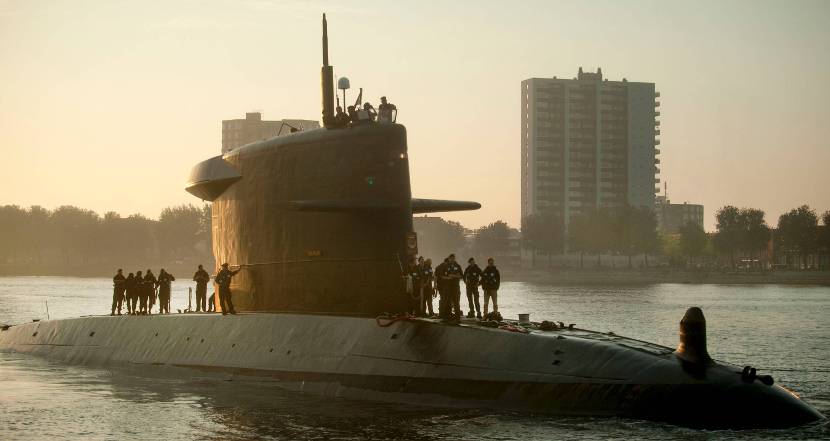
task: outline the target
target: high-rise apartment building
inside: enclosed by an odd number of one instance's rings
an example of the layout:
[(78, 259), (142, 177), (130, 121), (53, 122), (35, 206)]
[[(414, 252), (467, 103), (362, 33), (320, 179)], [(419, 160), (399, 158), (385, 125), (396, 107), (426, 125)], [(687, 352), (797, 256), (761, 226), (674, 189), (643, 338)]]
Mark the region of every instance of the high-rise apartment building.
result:
[(657, 191), (659, 155), (658, 93), (653, 83), (603, 80), (601, 68), (595, 73), (580, 70), (574, 79), (532, 78), (521, 82), (521, 209), (523, 218), (531, 214), (547, 212), (561, 217), (567, 224), (575, 215), (601, 207), (617, 207), (626, 205), (653, 208)]
[(308, 130), (320, 127), (318, 122), (310, 120), (288, 119), (273, 121), (268, 121), (262, 120), (262, 115), (258, 112), (246, 113), (246, 119), (222, 120), (222, 153), (225, 153), (243, 145), (253, 142), (263, 140), (294, 131), (301, 131)]

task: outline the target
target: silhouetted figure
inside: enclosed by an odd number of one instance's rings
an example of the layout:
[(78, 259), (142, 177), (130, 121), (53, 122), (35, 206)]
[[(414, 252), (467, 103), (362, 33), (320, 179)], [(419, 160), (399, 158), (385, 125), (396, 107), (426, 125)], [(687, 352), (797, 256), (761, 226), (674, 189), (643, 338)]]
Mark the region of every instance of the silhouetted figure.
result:
[(348, 117), (350, 122), (355, 123), (359, 122), (359, 117), (357, 112), (355, 108), (355, 106), (349, 106), (347, 107)]
[(449, 263), (449, 259), (445, 257), (444, 261), (435, 268), (435, 284), (438, 292), (439, 302), (438, 306), (439, 312), (439, 317), (444, 318), (448, 318), (451, 314), (449, 304), (450, 306), (449, 295), (447, 289), (447, 281), (444, 277), (444, 274)]
[(215, 300), (216, 292), (215, 288), (213, 292), (211, 295), (208, 299), (208, 312), (215, 312)]
[(445, 290), (447, 294), (447, 306), (448, 313), (458, 318), (461, 318), (460, 299), (460, 281), (463, 277), (463, 270), (460, 265), (456, 262), (454, 253), (449, 255), (447, 265), (439, 275), (445, 280)]
[(335, 122), (338, 127), (346, 127), (350, 120), (349, 116), (343, 110), (341, 106), (336, 106)]
[(468, 266), (464, 272), (464, 280), (466, 287), (466, 291), (469, 307), (468, 318), (476, 317), (480, 319), (482, 316), (480, 306), (478, 286), (480, 284), (482, 272), (479, 266), (475, 262), (474, 258), (468, 258)]
[(423, 262), (423, 258), (420, 258), (416, 261), (411, 263), (409, 273), (408, 275), (411, 281), (412, 291), (410, 294), (412, 302), (412, 306), (411, 311), (414, 315), (421, 316), (423, 315), (421, 309), (422, 304), (421, 295), (421, 266)]
[(136, 311), (134, 306), (134, 314), (146, 314), (147, 308), (147, 303), (148, 297), (147, 292), (146, 283), (141, 271), (137, 271), (136, 276), (136, 293), (138, 297), (138, 311)]
[(159, 313), (170, 313), (169, 308), (171, 292), (171, 283), (176, 279), (172, 274), (168, 273), (163, 269), (161, 268), (157, 283), (159, 288)]
[(230, 285), (232, 277), (237, 274), (240, 270), (238, 269), (234, 271), (230, 270), (228, 263), (223, 263), (222, 268), (216, 276), (215, 281), (219, 287), (219, 296), (220, 306), (222, 310), (222, 314), (225, 315), (228, 313), (232, 314), (236, 314), (231, 297)]
[(488, 265), (482, 273), (482, 285), (484, 292), (484, 307), (483, 312), (485, 316), (488, 314), (488, 304), (490, 299), (492, 299), (493, 305), (493, 312), (498, 312), (497, 301), (497, 294), (500, 284), (500, 272), (496, 267), (493, 258), (488, 258)]
[(193, 279), (196, 283), (196, 312), (207, 311), (206, 304), (206, 297), (207, 285), (210, 279), (210, 275), (204, 270), (202, 265), (198, 265), (198, 269), (194, 275)]
[(121, 311), (122, 305), (124, 298), (124, 294), (126, 289), (125, 282), (126, 278), (123, 274), (123, 269), (118, 269), (116, 274), (113, 278), (113, 294), (111, 310), (111, 316), (115, 315), (117, 309), (118, 315), (121, 315)]
[(127, 313), (131, 315), (135, 313), (135, 309), (137, 300), (136, 287), (136, 279), (134, 273), (129, 273), (125, 280), (126, 307), (128, 311)]
[(395, 105), (387, 102), (387, 99), (384, 95), (381, 99), (381, 103), (378, 107), (378, 123), (393, 123), (396, 119), (397, 109)]
[(432, 265), (432, 259), (426, 259), (421, 267), (421, 298), (422, 304), (420, 305), (420, 309), (425, 315), (428, 311), (428, 316), (434, 316), (432, 300), (435, 295), (435, 291), (433, 287), (433, 284), (435, 280)]
[(151, 269), (148, 269), (144, 277), (144, 287), (146, 292), (147, 302), (147, 306), (144, 312), (151, 315), (153, 305), (155, 304), (156, 298), (156, 292), (157, 280)]
[(360, 122), (374, 122), (377, 116), (377, 113), (374, 108), (369, 102), (365, 102), (362, 109), (358, 111), (358, 114)]

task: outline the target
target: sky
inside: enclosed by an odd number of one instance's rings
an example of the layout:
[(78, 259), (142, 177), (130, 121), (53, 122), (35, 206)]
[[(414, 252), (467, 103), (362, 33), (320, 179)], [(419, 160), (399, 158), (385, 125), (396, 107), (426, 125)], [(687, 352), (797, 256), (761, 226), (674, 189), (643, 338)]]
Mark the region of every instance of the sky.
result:
[(50, 208), (68, 204), (103, 212), (157, 216), (164, 206), (200, 202), (182, 189), (193, 164), (221, 152), (221, 120), (243, 117), (245, 112), (262, 111), (264, 119), (319, 119), (320, 17), (326, 11), (329, 20), (330, 60), (337, 76), (347, 76), (375, 105), (382, 94), (399, 107), (399, 121), (407, 126), (413, 197), (479, 200), (482, 210), (442, 215), (473, 228), (501, 219), (516, 227), (520, 222), (520, 81), (533, 77), (574, 77), (579, 67), (592, 72), (599, 66), (608, 79), (653, 82), (661, 95), (661, 177), (673, 202), (703, 203), (707, 231), (714, 228), (714, 211), (726, 204), (764, 209), (771, 225), (787, 210), (806, 203), (821, 213), (830, 206), (830, 1), (519, 1), (400, 1), (96, 1), (0, 1), (0, 204), (39, 205)]

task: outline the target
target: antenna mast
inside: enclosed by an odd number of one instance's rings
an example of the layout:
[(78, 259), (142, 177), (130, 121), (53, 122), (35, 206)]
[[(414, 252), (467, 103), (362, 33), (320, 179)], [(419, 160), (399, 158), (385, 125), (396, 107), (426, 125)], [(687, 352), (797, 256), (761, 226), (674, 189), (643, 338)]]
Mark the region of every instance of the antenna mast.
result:
[(322, 102), (322, 116), (324, 128), (335, 128), (334, 107), (333, 67), (329, 65), (328, 50), (327, 22), (325, 12), (322, 21), (323, 30), (322, 39), (323, 61), (323, 66), (321, 70)]

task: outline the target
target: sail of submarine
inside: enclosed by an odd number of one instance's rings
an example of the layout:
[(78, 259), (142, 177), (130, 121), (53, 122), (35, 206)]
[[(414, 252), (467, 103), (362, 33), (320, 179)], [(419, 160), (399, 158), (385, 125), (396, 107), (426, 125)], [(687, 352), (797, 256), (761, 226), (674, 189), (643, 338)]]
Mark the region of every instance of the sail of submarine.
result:
[(471, 319), (458, 324), (405, 316), (384, 319), (381, 313), (408, 310), (411, 300), (402, 281), (402, 269), (418, 251), (412, 231), (412, 213), (479, 208), (472, 202), (411, 199), (405, 127), (399, 124), (368, 123), (337, 127), (333, 118), (332, 69), (328, 62), (326, 21), (323, 17), (323, 128), (281, 136), (242, 147), (195, 165), (186, 188), (190, 193), (213, 202), (212, 232), (215, 260), (241, 266), (231, 288), (239, 316), (203, 313), (143, 316), (93, 316), (0, 327), (0, 349), (42, 356), (69, 363), (109, 367), (143, 365), (172, 369), (185, 377), (195, 370), (235, 378), (271, 379), (280, 387), (326, 396), (426, 405), (505, 409), (565, 415), (610, 415), (657, 420), (690, 427), (713, 428), (751, 428), (790, 427), (824, 419), (820, 413), (767, 376), (710, 358), (706, 347), (705, 320), (700, 309), (691, 307), (680, 322), (680, 344), (674, 349), (612, 334), (555, 325), (506, 321), (491, 327)]

